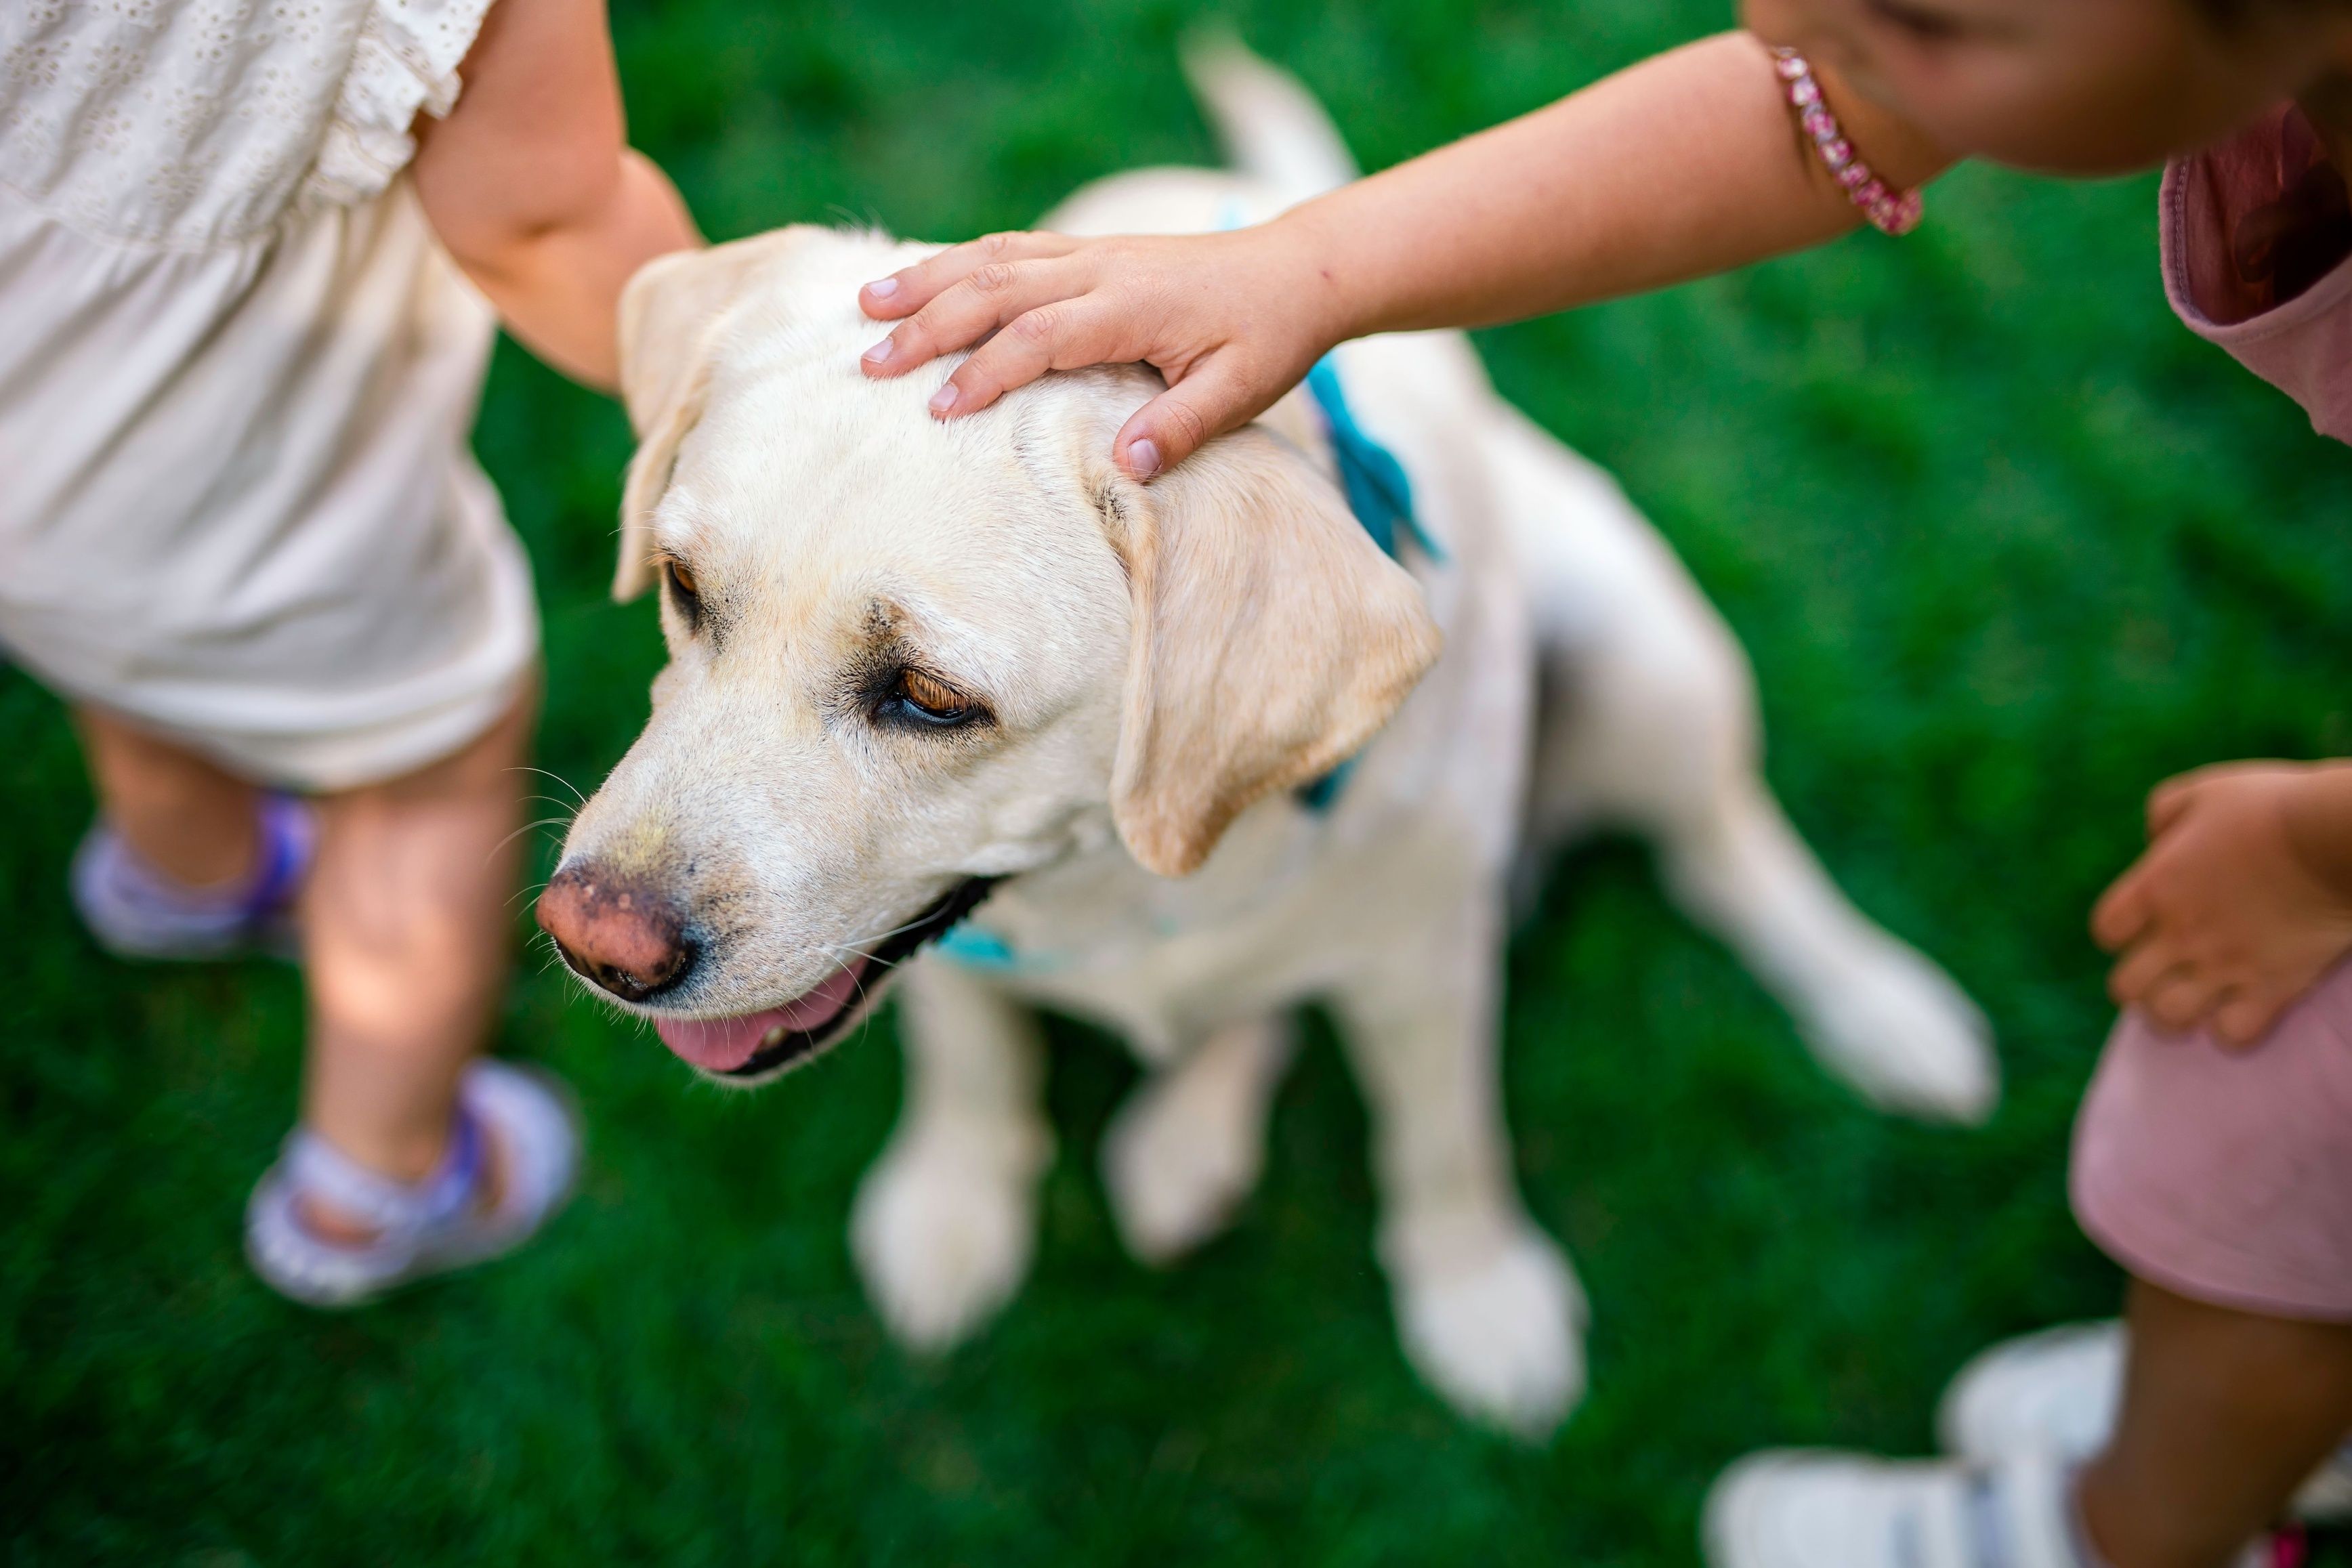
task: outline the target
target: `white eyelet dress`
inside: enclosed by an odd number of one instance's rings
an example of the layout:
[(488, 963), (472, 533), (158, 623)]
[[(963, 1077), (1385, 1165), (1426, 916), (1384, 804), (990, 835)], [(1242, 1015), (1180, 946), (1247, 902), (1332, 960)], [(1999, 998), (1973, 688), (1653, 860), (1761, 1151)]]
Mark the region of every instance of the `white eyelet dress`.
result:
[(60, 691), (180, 738), (258, 782), (319, 791), (382, 781), (460, 749), (505, 711), (533, 668), (539, 631), (526, 559), (467, 444), (495, 322), (437, 244), (406, 177), (415, 115), (453, 107), (461, 61), (491, 0), (0, 0), (0, 649)]

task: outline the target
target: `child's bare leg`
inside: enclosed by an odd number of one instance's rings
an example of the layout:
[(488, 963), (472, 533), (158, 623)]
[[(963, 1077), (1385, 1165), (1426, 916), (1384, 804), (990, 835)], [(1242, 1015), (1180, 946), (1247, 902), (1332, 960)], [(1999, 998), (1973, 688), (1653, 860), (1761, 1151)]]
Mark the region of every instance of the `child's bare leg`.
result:
[(445, 1150), (460, 1071), (483, 1048), (508, 964), (525, 756), (535, 711), (534, 692), (462, 752), (400, 779), (323, 798), (320, 850), (301, 906), (311, 1021), (303, 1112), (310, 1127), (354, 1160), (386, 1176), (413, 1182), (430, 1172)]
[(194, 891), (238, 883), (252, 875), (259, 850), (255, 788), (199, 756), (95, 708), (79, 707), (74, 715), (96, 790), (106, 820), (149, 864)]
[(2122, 1407), (2108, 1448), (2082, 1473), (2079, 1496), (2084, 1523), (2099, 1553), (2115, 1568), (2221, 1568), (2281, 1513), (2294, 1491), (2352, 1428), (2352, 1327), (2252, 1315), (2189, 1300), (2136, 1280), (2129, 1299), (2130, 1347)]

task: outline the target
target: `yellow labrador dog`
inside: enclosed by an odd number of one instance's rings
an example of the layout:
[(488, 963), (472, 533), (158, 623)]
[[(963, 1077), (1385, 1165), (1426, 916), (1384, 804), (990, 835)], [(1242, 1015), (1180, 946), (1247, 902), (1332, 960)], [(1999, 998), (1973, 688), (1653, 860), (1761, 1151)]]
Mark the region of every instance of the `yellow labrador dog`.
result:
[[(1108, 1191), (1132, 1251), (1160, 1261), (1211, 1235), (1252, 1186), (1294, 1007), (1328, 1003), (1374, 1113), (1383, 1260), (1407, 1355), (1465, 1414), (1534, 1437), (1551, 1431), (1580, 1394), (1582, 1299), (1566, 1260), (1519, 1205), (1496, 1086), (1496, 1009), (1508, 884), (1517, 857), (1588, 823), (1630, 824), (1655, 839), (1674, 894), (1781, 997), (1822, 1063), (1879, 1106), (1965, 1122), (1989, 1111), (1997, 1073), (1979, 1014), (1937, 968), (1851, 907), (1794, 834), (1759, 778), (1756, 707), (1742, 652), (1675, 560), (1611, 482), (1497, 398), (1462, 337), (1423, 333), (1350, 343), (1335, 356), (1347, 415), (1301, 394), (1147, 486), (1114, 469), (1110, 437), (1157, 383), (1139, 368), (1056, 375), (951, 425), (925, 412), (946, 366), (887, 382), (863, 378), (856, 287), (925, 253), (875, 235), (799, 227), (655, 263), (632, 284), (623, 310), (627, 402), (644, 441), (627, 481), (620, 594), (656, 582), (670, 653), (646, 731), (575, 822), (541, 915), (571, 963), (718, 1082), (763, 1082), (838, 1041), (895, 977), (909, 1070), (904, 1118), (857, 1197), (854, 1249), (877, 1307), (904, 1342), (941, 1348), (972, 1333), (1014, 1292), (1032, 1254), (1036, 1181), (1050, 1156), (1032, 1008), (1058, 1008), (1118, 1030), (1150, 1070), (1103, 1151)], [(1353, 173), (1331, 125), (1293, 80), (1232, 47), (1194, 60), (1194, 79), (1244, 172), (1151, 171), (1092, 185), (1046, 221), (1076, 233), (1193, 230), (1259, 219)], [(1349, 416), (1403, 464), (1424, 538), (1383, 554), (1336, 484), (1332, 430)]]

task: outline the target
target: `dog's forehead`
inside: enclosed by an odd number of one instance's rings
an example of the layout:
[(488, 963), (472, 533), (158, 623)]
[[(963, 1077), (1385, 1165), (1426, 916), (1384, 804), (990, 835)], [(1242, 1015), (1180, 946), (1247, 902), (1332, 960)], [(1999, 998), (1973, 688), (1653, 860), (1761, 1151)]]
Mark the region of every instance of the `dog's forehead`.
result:
[(1128, 601), (1124, 572), (1066, 451), (1065, 399), (1048, 397), (945, 424), (929, 417), (926, 402), (937, 379), (872, 382), (856, 371), (855, 353), (790, 352), (766, 343), (715, 374), (702, 419), (681, 447), (672, 484), (652, 521), (659, 547), (690, 564), (704, 588), (735, 607), (739, 635), (824, 662), (883, 642), (900, 642), (997, 690), (1036, 686), (1039, 667), (1061, 672), (1045, 685), (1056, 687), (1124, 648)]
[(665, 530), (691, 517), (701, 528), (756, 522), (761, 540), (775, 539), (779, 525), (825, 533), (833, 520), (889, 514), (890, 527), (859, 530), (860, 542), (950, 553), (1034, 549), (1039, 537), (1082, 528), (1099, 538), (1099, 518), (1087, 500), (1075, 460), (1106, 388), (1103, 377), (1054, 377), (1013, 393), (982, 415), (943, 423), (930, 416), (928, 402), (961, 358), (945, 358), (901, 377), (877, 380), (862, 373), (860, 352), (886, 330), (856, 307), (858, 286), (940, 248), (897, 241), (878, 233), (807, 228), (789, 230), (791, 240), (743, 280), (707, 341), (707, 391), (699, 422), (679, 448), (673, 480), (699, 504), (655, 519), (660, 542), (676, 545)]
[(999, 576), (1048, 553), (1106, 545), (1076, 477), (1023, 436), (1012, 410), (948, 425), (929, 417), (925, 388), (902, 382), (874, 382), (827, 357), (769, 365), (760, 374), (715, 379), (707, 409), (680, 448), (670, 488), (654, 519), (656, 540), (679, 554), (814, 571), (930, 561), (976, 579)]

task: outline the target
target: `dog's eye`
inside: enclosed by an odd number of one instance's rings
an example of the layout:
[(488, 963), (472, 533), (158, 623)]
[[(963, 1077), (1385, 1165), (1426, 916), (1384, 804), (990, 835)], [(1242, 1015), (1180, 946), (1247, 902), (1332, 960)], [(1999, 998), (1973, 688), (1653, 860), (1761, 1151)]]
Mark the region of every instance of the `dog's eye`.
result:
[(970, 724), (986, 717), (986, 710), (950, 687), (937, 677), (917, 669), (908, 668), (901, 671), (881, 706), (885, 714), (900, 716), (932, 727), (950, 727)]
[(702, 603), (695, 576), (686, 565), (673, 558), (666, 558), (661, 568), (669, 597), (690, 631), (698, 629), (702, 617)]

